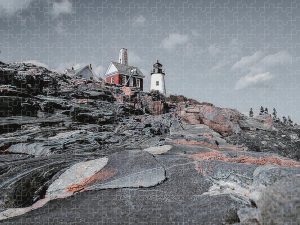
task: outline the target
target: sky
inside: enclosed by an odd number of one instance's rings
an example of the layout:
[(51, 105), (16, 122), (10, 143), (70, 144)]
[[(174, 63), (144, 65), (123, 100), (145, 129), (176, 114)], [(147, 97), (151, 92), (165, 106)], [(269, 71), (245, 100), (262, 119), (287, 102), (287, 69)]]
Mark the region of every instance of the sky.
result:
[(181, 94), (205, 102), (210, 102), (217, 106), (237, 109), (247, 115), (251, 106), (257, 114), (260, 106), (268, 107), (270, 112), (274, 106), (280, 116), (290, 116), (295, 122), (300, 123), (300, 0), (294, 0), (181, 0), (72, 0), (0, 0), (0, 62), (32, 62), (61, 72), (72, 66), (76, 67), (92, 64), (94, 70), (99, 76), (103, 76), (110, 62), (118, 59), (119, 48), (128, 48), (129, 64), (140, 68), (146, 77), (145, 91), (149, 90), (150, 71), (154, 62), (158, 59), (164, 65), (167, 94)]

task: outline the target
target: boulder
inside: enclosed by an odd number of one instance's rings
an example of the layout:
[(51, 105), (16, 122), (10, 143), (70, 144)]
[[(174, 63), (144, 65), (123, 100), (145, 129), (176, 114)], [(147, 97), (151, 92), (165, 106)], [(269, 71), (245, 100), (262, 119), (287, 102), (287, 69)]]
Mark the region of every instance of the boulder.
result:
[(158, 155), (166, 153), (170, 150), (171, 150), (172, 146), (170, 145), (162, 145), (164, 146), (160, 146), (150, 147), (143, 150), (149, 153), (154, 155)]
[(71, 186), (78, 183), (83, 182), (93, 176), (98, 172), (106, 165), (108, 161), (108, 157), (104, 157), (102, 158), (87, 161), (79, 162), (73, 165), (69, 168), (63, 173), (51, 184), (47, 190), (46, 197), (48, 197), (51, 199), (59, 198), (64, 197), (71, 195), (74, 193), (69, 191), (70, 187)]
[(7, 152), (13, 153), (17, 153), (26, 154), (37, 156), (45, 156), (50, 154), (51, 152), (51, 147), (43, 143), (36, 142), (34, 143), (29, 144), (27, 143), (21, 143), (10, 146), (7, 150)]
[(287, 224), (300, 224), (299, 204), (300, 200), (300, 178), (299, 174), (293, 176), (284, 178), (279, 180), (269, 187), (262, 193), (261, 198), (257, 202), (257, 206), (260, 211), (260, 220), (261, 224), (272, 224), (276, 225)]
[(271, 115), (267, 114), (268, 115), (260, 115), (254, 118), (248, 117), (242, 117), (244, 118), (238, 121), (240, 126), (243, 130), (275, 130), (274, 126), (273, 125), (273, 120)]
[[(93, 184), (85, 189), (89, 190), (96, 190), (112, 188), (137, 187), (150, 187), (158, 185), (166, 179), (165, 174), (165, 170), (149, 153), (137, 150), (138, 151), (133, 150), (131, 151), (126, 151), (114, 154), (109, 157), (109, 160), (107, 165), (104, 169), (94, 176), (95, 180), (90, 184)], [(110, 177), (106, 177), (106, 179), (102, 179), (103, 175), (109, 173), (112, 175)], [(123, 162), (120, 164), (120, 160)]]
[(182, 106), (179, 109), (179, 114), (184, 121), (190, 124), (204, 124), (208, 126), (215, 131), (223, 135), (223, 136), (227, 136), (234, 133), (239, 133), (241, 129), (238, 123), (242, 116), (238, 111), (231, 109), (221, 108), (209, 105), (203, 105), (199, 104), (188, 107)]

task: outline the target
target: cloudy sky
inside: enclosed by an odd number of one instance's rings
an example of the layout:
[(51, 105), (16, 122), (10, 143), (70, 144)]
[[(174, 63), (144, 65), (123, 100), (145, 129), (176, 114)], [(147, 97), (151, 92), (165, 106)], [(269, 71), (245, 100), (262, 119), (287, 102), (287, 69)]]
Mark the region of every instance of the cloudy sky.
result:
[(231, 0), (208, 1), (192, 0), (147, 0), (116, 0), (0, 0), (0, 60), (5, 62), (20, 61), (29, 61), (45, 65), (52, 69), (63, 71), (66, 67), (83, 65), (91, 63), (98, 74), (103, 75), (110, 61), (117, 60), (119, 48), (128, 48), (129, 63), (138, 66), (147, 77), (146, 90), (149, 85), (150, 71), (154, 62), (159, 59), (166, 69), (167, 93), (172, 94), (183, 94), (201, 101), (207, 101), (219, 106), (235, 108), (246, 114), (251, 106), (257, 112), (260, 105), (270, 108), (276, 107), (279, 115), (289, 115), (300, 124), (300, 0), (294, 0)]

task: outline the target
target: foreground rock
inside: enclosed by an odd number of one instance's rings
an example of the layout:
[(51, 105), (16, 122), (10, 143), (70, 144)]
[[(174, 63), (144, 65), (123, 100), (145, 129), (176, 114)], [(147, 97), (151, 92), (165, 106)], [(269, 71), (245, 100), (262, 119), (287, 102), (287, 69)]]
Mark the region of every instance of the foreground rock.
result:
[(296, 224), (300, 224), (299, 206), (300, 196), (300, 174), (294, 176), (283, 178), (276, 182), (262, 193), (261, 197), (257, 203), (260, 214), (260, 222), (263, 224)]
[(101, 158), (84, 162), (80, 162), (74, 165), (73, 165), (60, 175), (58, 179), (57, 179), (51, 184), (47, 190), (46, 194), (46, 198), (48, 197), (51, 199), (66, 197), (71, 195), (70, 187), (77, 183), (83, 182), (89, 180), (91, 176), (93, 176), (103, 168), (107, 163), (108, 159), (104, 157), (105, 158)]

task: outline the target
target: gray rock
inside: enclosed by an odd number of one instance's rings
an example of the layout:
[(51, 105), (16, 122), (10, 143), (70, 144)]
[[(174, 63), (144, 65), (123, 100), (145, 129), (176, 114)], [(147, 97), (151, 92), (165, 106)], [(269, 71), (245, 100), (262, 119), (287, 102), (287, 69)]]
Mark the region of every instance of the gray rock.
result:
[(290, 177), (284, 178), (276, 182), (262, 193), (262, 195), (260, 199), (257, 203), (261, 215), (260, 222), (263, 224), (275, 224), (277, 225), (300, 224), (300, 213), (299, 209), (300, 195), (300, 178), (299, 174)]
[[(131, 90), (132, 97), (127, 97), (121, 87), (67, 76), (30, 64), (18, 63), (6, 64), (0, 62), (0, 133), (0, 220), (14, 216), (6, 221), (0, 221), (4, 224), (167, 224), (262, 224), (275, 223), (288, 224), (291, 217), (296, 223), (299, 198), (298, 186), (299, 163), (277, 156), (282, 155), (299, 160), (300, 142), (300, 129), (274, 121), (266, 115), (253, 119), (244, 116), (236, 110), (220, 108), (208, 103), (201, 103), (179, 96), (169, 100), (176, 103), (171, 105), (167, 104), (165, 97), (156, 93), (146, 93), (135, 90)], [(277, 164), (277, 166), (264, 166), (267, 164)], [(171, 108), (172, 113), (166, 113)]]
[(260, 219), (260, 213), (258, 209), (256, 208), (242, 208), (238, 210), (238, 215), (240, 222), (239, 224), (242, 225), (260, 225), (259, 221)]
[(72, 192), (68, 190), (72, 185), (77, 184), (86, 180), (97, 173), (98, 172), (107, 164), (108, 159), (106, 157), (82, 162), (77, 163), (73, 165), (69, 168), (63, 173), (51, 184), (47, 190), (46, 197), (48, 197), (51, 199), (59, 198), (71, 195), (73, 194)]
[(297, 174), (300, 174), (300, 172), (299, 168), (283, 168), (278, 166), (270, 165), (266, 165), (268, 166), (263, 166), (256, 168), (253, 174), (253, 185), (258, 186), (262, 185), (264, 186), (268, 186), (272, 185), (277, 181), (281, 179), (286, 177), (290, 177)]
[(37, 104), (30, 100), (31, 99), (21, 97), (13, 96), (0, 96), (0, 117), (6, 117), (19, 115), (30, 116), (36, 116), (39, 108)]
[(267, 130), (271, 131), (272, 130), (276, 130), (274, 126), (273, 128), (273, 123), (271, 115), (266, 115), (255, 118), (249, 117), (244, 117), (243, 119), (239, 120), (239, 124), (242, 129), (245, 130)]
[(274, 126), (276, 130), (264, 130), (260, 129), (258, 130), (245, 130), (239, 133), (240, 134), (235, 134), (225, 138), (227, 142), (237, 145), (244, 145), (249, 151), (264, 152), (272, 152), (282, 156), (291, 158), (300, 161), (300, 141), (296, 141), (295, 139), (290, 137), (296, 137), (298, 131), (295, 129), (290, 129), (289, 127), (279, 124), (275, 123)]
[(146, 149), (143, 150), (151, 154), (156, 155), (167, 153), (170, 149), (171, 151), (172, 146), (170, 145), (162, 145), (164, 146), (160, 146), (150, 147)]
[(7, 150), (8, 152), (15, 153), (19, 153), (32, 155), (37, 156), (45, 156), (50, 154), (51, 152), (50, 150), (51, 148), (43, 143), (36, 142), (34, 143), (29, 144), (27, 143), (21, 143), (14, 145), (10, 146)]
[[(165, 171), (163, 167), (157, 162), (153, 156), (146, 152), (133, 150), (114, 154), (109, 157), (109, 161), (107, 165), (104, 170), (114, 174), (114, 175), (103, 181), (100, 178), (98, 183), (97, 181), (92, 186), (85, 188), (88, 190), (96, 190), (112, 188), (137, 187), (149, 187), (157, 185), (165, 180)], [(121, 159), (122, 163), (119, 163)]]

